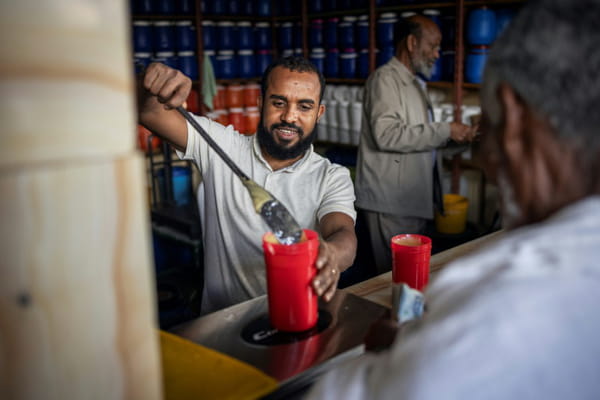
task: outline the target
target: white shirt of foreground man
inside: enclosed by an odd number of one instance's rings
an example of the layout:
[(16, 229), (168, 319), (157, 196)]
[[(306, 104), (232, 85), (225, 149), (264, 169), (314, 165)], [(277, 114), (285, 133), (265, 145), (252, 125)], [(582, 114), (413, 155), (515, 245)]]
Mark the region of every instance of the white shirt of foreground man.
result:
[[(252, 201), (246, 189), (240, 184), (239, 180), (209, 147), (192, 126), (188, 124), (188, 141), (185, 154), (177, 152), (180, 157), (194, 161), (198, 165), (206, 184), (202, 201), (205, 209), (219, 211), (203, 214), (204, 256), (204, 273), (205, 287), (203, 292), (202, 309), (203, 314), (264, 294), (266, 286), (265, 270), (261, 239), (267, 228), (260, 215), (254, 212)], [(313, 151), (312, 146), (301, 159), (289, 167), (274, 171), (269, 166), (262, 155), (256, 136), (243, 136), (234, 131), (232, 126), (225, 127), (204, 117), (197, 117), (197, 121), (242, 170), (251, 174), (252, 179), (282, 201), (302, 227), (318, 231), (318, 221), (329, 213), (340, 212), (355, 218), (353, 186), (347, 169), (333, 163)]]
[(377, 355), (369, 354), (326, 376), (311, 392), (311, 398), (376, 399), (600, 399), (600, 314), (597, 310), (600, 299), (600, 116), (596, 109), (600, 99), (600, 31), (596, 28), (600, 15), (600, 3), (596, 0), (532, 0), (527, 2), (493, 47), (488, 57), (481, 95), (483, 112), (482, 138), (490, 175), (497, 176), (502, 197), (504, 222), (513, 229), (494, 245), (448, 265), (425, 293), (428, 310), (421, 319), (396, 338), (391, 348)]
[(398, 337), (391, 351), (377, 355), (367, 354), (343, 368), (338, 368), (317, 385), (309, 398), (370, 399), (430, 399), (597, 398), (600, 393), (600, 339), (600, 315), (597, 310), (600, 299), (600, 271), (599, 265), (600, 233), (600, 197), (595, 197), (574, 205), (542, 224), (521, 229), (487, 250), (449, 265), (427, 292), (429, 310), (424, 319)]

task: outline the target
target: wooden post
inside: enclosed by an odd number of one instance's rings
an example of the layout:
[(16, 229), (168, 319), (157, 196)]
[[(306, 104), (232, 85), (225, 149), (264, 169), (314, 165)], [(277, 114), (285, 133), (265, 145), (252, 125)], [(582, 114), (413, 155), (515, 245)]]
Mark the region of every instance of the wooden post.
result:
[(162, 391), (152, 263), (149, 241), (149, 218), (143, 155), (135, 149), (134, 87), (127, 2), (84, 2), (73, 0), (23, 0), (0, 3), (0, 35), (5, 38), (0, 46), (0, 113), (2, 124), (0, 135), (0, 395), (3, 399), (160, 399)]

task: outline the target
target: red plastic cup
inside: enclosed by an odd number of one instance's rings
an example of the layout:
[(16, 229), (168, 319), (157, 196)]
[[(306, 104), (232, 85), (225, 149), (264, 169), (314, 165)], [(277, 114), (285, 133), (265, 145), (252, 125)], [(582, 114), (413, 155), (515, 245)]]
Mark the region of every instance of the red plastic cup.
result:
[(431, 239), (426, 236), (414, 234), (401, 234), (395, 236), (391, 239), (392, 259), (392, 277), (394, 283), (405, 283), (412, 288), (422, 291), (427, 284), (429, 279), (429, 271), (431, 252)]
[(278, 242), (272, 233), (268, 233), (263, 236), (263, 246), (266, 266), (268, 306), (271, 325), (281, 331), (296, 332), (308, 330), (316, 325), (318, 314), (318, 298), (311, 285), (313, 279), (317, 272), (315, 264), (319, 247), (318, 235), (315, 231), (304, 229), (307, 240), (291, 245), (285, 245)]

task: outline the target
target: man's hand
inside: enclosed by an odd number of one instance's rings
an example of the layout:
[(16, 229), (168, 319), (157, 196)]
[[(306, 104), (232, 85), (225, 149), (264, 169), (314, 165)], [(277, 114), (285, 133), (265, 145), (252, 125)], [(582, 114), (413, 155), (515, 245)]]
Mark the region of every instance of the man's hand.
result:
[(159, 103), (163, 104), (165, 109), (172, 109), (184, 104), (190, 92), (192, 84), (191, 79), (186, 76), (181, 72), (160, 63), (152, 63), (146, 68), (143, 78), (142, 84), (143, 88), (149, 92), (152, 96), (156, 96)]
[(337, 255), (333, 246), (322, 240), (320, 241), (318, 256), (316, 262), (316, 266), (318, 270), (317, 276), (312, 280), (313, 287), (318, 296), (323, 296), (324, 301), (330, 301), (335, 293), (341, 270), (339, 264)]
[(352, 265), (356, 253), (357, 241), (352, 218), (344, 213), (337, 212), (333, 212), (326, 215), (319, 221), (320, 229), (322, 236), (320, 239), (318, 256), (315, 262), (318, 272), (312, 283), (313, 288), (319, 297), (321, 295), (326, 302), (330, 301), (333, 297), (337, 288), (340, 273)]
[(190, 92), (192, 83), (190, 79), (179, 71), (159, 63), (152, 63), (146, 69), (138, 84), (138, 100), (139, 122), (148, 129), (170, 143), (179, 150), (185, 151), (187, 143), (187, 125), (185, 119), (174, 109), (185, 102)]
[(478, 125), (472, 127), (464, 124), (455, 122), (451, 122), (450, 127), (451, 131), (450, 138), (456, 142), (459, 143), (471, 142), (477, 135), (478, 129)]

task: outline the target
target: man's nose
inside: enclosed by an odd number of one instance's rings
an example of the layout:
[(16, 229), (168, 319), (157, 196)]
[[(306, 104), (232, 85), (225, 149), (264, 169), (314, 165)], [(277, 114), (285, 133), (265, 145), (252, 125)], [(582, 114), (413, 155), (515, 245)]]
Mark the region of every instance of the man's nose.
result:
[(289, 123), (293, 123), (297, 121), (297, 110), (292, 106), (288, 106), (282, 114), (281, 119), (285, 122)]

